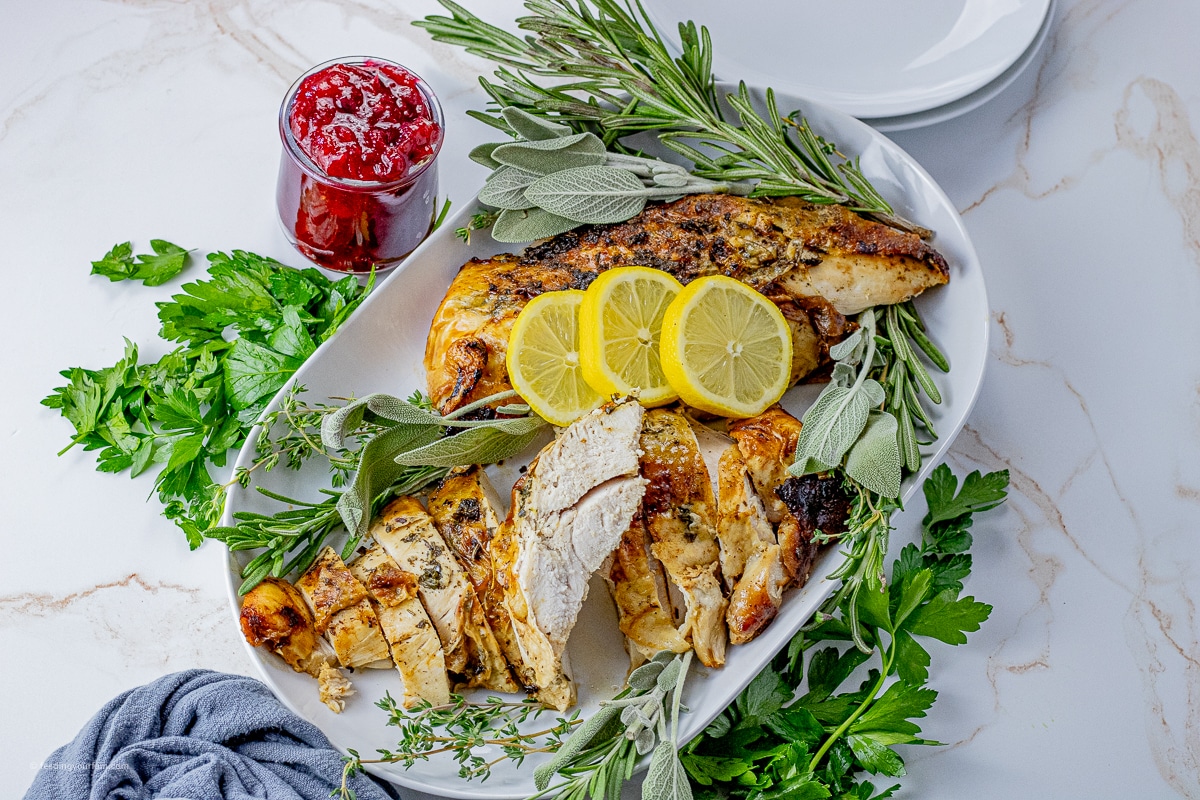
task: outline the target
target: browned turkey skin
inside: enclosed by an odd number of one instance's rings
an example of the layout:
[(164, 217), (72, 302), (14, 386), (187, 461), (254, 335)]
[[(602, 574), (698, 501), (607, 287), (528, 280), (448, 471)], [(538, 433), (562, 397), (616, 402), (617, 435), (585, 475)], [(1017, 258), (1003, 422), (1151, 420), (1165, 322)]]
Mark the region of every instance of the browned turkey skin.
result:
[(755, 199), (725, 195), (693, 195), (668, 204), (652, 204), (632, 220), (612, 225), (587, 226), (552, 238), (517, 255), (505, 254), (467, 263), (451, 284), (432, 322), (425, 358), (429, 395), (442, 414), (510, 387), (504, 361), (508, 336), (517, 315), (530, 299), (547, 291), (586, 288), (600, 272), (617, 266), (642, 265), (665, 270), (685, 284), (701, 276), (723, 274), (747, 283), (780, 305), (793, 328), (794, 350), (792, 378), (799, 381), (826, 357), (828, 344), (846, 333), (846, 317), (870, 306), (900, 302), (949, 279), (948, 263), (920, 237), (865, 219), (841, 206), (818, 206), (796, 198)]

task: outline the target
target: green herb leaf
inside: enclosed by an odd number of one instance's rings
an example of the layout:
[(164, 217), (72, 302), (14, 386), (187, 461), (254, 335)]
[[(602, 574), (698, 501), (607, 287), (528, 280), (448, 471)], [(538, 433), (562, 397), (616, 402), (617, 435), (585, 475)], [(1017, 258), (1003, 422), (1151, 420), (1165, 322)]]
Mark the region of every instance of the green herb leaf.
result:
[(300, 357), (284, 354), (266, 345), (256, 343), (247, 339), (238, 339), (226, 360), (226, 387), (233, 409), (239, 411), (250, 407), (259, 401), (270, 397), (279, 391), (304, 360)]
[(113, 281), (130, 279), (134, 276), (135, 270), (131, 241), (120, 244), (116, 244), (100, 260), (92, 262), (91, 274), (109, 277)]
[(499, 242), (510, 243), (522, 243), (550, 237), (578, 227), (579, 223), (540, 208), (532, 208), (525, 211), (503, 210), (492, 226), (492, 238)]
[(953, 645), (964, 644), (967, 640), (966, 633), (977, 631), (993, 610), (991, 605), (975, 602), (973, 597), (958, 599), (954, 590), (946, 590), (936, 595), (926, 604), (915, 610), (908, 619), (904, 627), (915, 636), (928, 636)]
[(620, 168), (604, 166), (592, 166), (557, 171), (538, 180), (525, 190), (525, 196), (536, 205), (546, 210), (580, 223), (602, 224), (624, 221), (638, 214), (654, 191), (649, 189), (633, 174)]
[(133, 255), (131, 242), (116, 245), (101, 259), (92, 263), (91, 274), (102, 275), (113, 281), (128, 280), (142, 280), (146, 286), (158, 286), (179, 274), (185, 266), (188, 256), (188, 251), (164, 240), (152, 239), (150, 243), (154, 254), (145, 254)]
[(866, 395), (854, 389), (830, 385), (822, 393), (802, 418), (802, 427), (796, 450), (796, 462), (788, 471), (795, 476), (830, 469), (841, 463), (843, 457), (864, 430), (870, 411), (870, 404)]
[(687, 778), (687, 774), (671, 741), (663, 741), (658, 744), (653, 753), (642, 787), (642, 797), (646, 800), (691, 800), (692, 796), (691, 788)]
[(509, 210), (521, 210), (532, 208), (537, 204), (526, 198), (525, 189), (538, 179), (537, 174), (509, 166), (501, 166), (488, 177), (479, 193), (479, 201), (493, 207)]
[(927, 527), (971, 513), (991, 509), (1002, 503), (1007, 494), (1006, 490), (1009, 479), (1007, 470), (990, 473), (985, 477), (978, 471), (972, 472), (964, 479), (961, 490), (956, 493), (958, 481), (946, 465), (942, 464), (933, 473), (923, 489), (930, 509), (922, 523)]
[(362, 448), (354, 478), (338, 500), (337, 508), (352, 536), (357, 539), (365, 535), (369, 526), (374, 500), (394, 483), (404, 473), (404, 467), (395, 462), (396, 453), (408, 448), (421, 447), (436, 439), (440, 429), (431, 426), (397, 425), (382, 432), (373, 438)]
[(572, 127), (553, 122), (544, 117), (535, 115), (517, 107), (508, 107), (501, 110), (501, 115), (510, 128), (519, 136), (528, 141), (537, 141), (560, 138), (566, 138), (572, 134)]
[(903, 763), (899, 756), (877, 737), (866, 734), (849, 734), (846, 739), (855, 756), (864, 769), (873, 773), (899, 777), (906, 774)]
[(605, 161), (607, 149), (601, 139), (591, 133), (581, 133), (568, 136), (532, 141), (520, 141), (500, 145), (491, 152), (491, 158), (499, 163), (541, 176), (573, 168), (602, 165)]
[(535, 416), (500, 421), (503, 425), (470, 428), (455, 435), (437, 439), (423, 446), (408, 450), (396, 456), (395, 461), (402, 466), (426, 466), (449, 467), (465, 465), (494, 463), (521, 453), (540, 435), (548, 430), (548, 423)]
[(473, 161), (493, 170), (497, 169), (502, 166), (499, 162), (494, 159), (491, 154), (496, 148), (508, 142), (499, 142), (497, 143), (487, 143), (479, 145), (474, 148), (469, 152), (468, 157)]
[(150, 243), (155, 255), (142, 254), (137, 256), (138, 262), (134, 278), (142, 279), (147, 286), (158, 286), (181, 273), (185, 266), (188, 256), (188, 251), (169, 242), (159, 239), (152, 239)]
[(902, 464), (897, 436), (898, 424), (895, 417), (887, 412), (871, 409), (863, 430), (846, 455), (845, 469), (847, 474), (865, 488), (883, 497), (894, 499), (899, 498), (902, 475)]

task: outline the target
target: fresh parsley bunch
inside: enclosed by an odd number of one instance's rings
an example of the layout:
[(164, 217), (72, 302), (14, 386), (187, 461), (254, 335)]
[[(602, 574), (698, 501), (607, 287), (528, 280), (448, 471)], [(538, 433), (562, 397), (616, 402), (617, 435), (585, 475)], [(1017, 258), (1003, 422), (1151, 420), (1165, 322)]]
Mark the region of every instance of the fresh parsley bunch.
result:
[[(334, 282), (315, 269), (297, 270), (262, 256), (237, 250), (209, 255), (208, 278), (183, 285), (181, 293), (158, 305), (162, 338), (180, 345), (154, 363), (141, 362), (137, 345), (127, 340), (124, 355), (115, 365), (99, 369), (72, 368), (60, 372), (69, 382), (55, 389), (41, 403), (59, 410), (76, 432), (67, 448), (77, 445), (97, 453), (97, 467), (100, 472), (141, 474), (159, 465), (155, 486), (165, 514), (184, 531), (193, 549), (202, 542), (203, 532), (216, 524), (222, 511), (223, 486), (213, 480), (209, 467), (224, 467), (231, 449), (239, 446), (268, 402), (317, 346), (330, 337), (371, 290), (373, 275), (364, 288), (353, 275)], [(116, 245), (92, 270), (113, 280), (139, 279), (152, 286), (183, 270), (188, 252), (168, 242), (153, 240), (154, 255), (133, 256), (130, 244)]]
[[(878, 791), (863, 773), (896, 777), (905, 775), (903, 760), (893, 747), (900, 744), (939, 744), (924, 738), (917, 723), (934, 703), (938, 693), (926, 686), (932, 654), (925, 647), (930, 640), (959, 645), (989, 617), (992, 607), (962, 594), (964, 581), (971, 571), (971, 515), (997, 506), (1006, 498), (1008, 471), (969, 474), (961, 485), (945, 464), (939, 466), (923, 486), (930, 510), (923, 519), (923, 543), (907, 545), (893, 564), (889, 582), (868, 578), (861, 593), (847, 596), (836, 613), (819, 618), (816, 625), (798, 634), (790, 644), (704, 732), (686, 746), (680, 756), (699, 798), (862, 798), (891, 797), (898, 785)], [(857, 616), (871, 652), (851, 645), (851, 612)]]

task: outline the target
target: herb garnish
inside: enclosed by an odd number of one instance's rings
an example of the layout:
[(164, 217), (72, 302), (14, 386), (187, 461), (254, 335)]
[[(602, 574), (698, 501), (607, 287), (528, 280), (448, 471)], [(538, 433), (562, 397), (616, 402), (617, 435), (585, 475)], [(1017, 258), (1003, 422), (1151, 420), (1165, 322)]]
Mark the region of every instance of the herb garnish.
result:
[[(816, 625), (796, 635), (790, 644), (705, 731), (685, 748), (681, 759), (702, 798), (878, 798), (891, 796), (897, 785), (880, 791), (861, 777), (864, 772), (895, 777), (905, 775), (903, 760), (893, 747), (899, 744), (939, 744), (921, 737), (917, 720), (924, 717), (938, 695), (926, 686), (931, 656), (922, 641), (934, 640), (959, 645), (989, 617), (991, 606), (960, 595), (971, 568), (971, 514), (995, 507), (1006, 498), (1007, 471), (969, 474), (961, 485), (944, 463), (934, 471), (923, 487), (930, 508), (923, 520), (922, 544), (907, 544), (893, 564), (890, 582), (868, 580), (867, 591), (841, 600), (832, 614), (819, 615)], [(852, 629), (851, 617), (857, 617), (869, 650), (845, 646)], [(861, 683), (838, 691), (875, 659)]]
[(277, 411), (265, 417), (256, 445), (259, 458), (251, 468), (238, 471), (233, 479), (248, 487), (251, 473), (260, 463), (268, 468), (282, 460), (293, 468), (315, 452), (329, 459), (335, 486), (345, 484), (344, 491), (323, 490), (325, 498), (315, 502), (285, 497), (257, 485), (255, 491), (293, 507), (270, 516), (246, 511), (235, 512), (233, 526), (209, 528), (202, 535), (223, 542), (233, 551), (262, 550), (244, 568), (239, 593), (244, 594), (268, 576), (280, 577), (309, 568), (331, 534), (344, 528), (351, 533), (340, 551), (347, 561), (360, 543), (374, 514), (393, 497), (415, 493), (445, 476), (450, 467), (495, 462), (519, 453), (550, 427), (521, 403), (497, 406), (500, 418), (481, 420), (463, 419), (473, 411), (516, 397), (512, 390), (487, 397), (442, 417), (419, 391), (407, 399), (376, 393), (340, 406), (298, 407), (294, 396), (303, 388), (292, 390)]
[[(536, 701), (505, 702), (492, 696), (482, 703), (471, 703), (456, 694), (447, 706), (418, 705), (414, 710), (399, 709), (390, 695), (375, 704), (390, 714), (387, 724), (401, 729), (397, 750), (379, 750), (379, 759), (364, 759), (353, 749), (346, 761), (339, 797), (353, 800), (346, 780), (369, 763), (398, 763), (408, 767), (435, 754), (449, 751), (460, 766), (460, 778), (486, 780), (495, 764), (508, 759), (518, 765), (533, 753), (554, 753), (554, 757), (534, 769), (536, 792), (529, 800), (551, 796), (560, 800), (616, 800), (641, 756), (652, 754), (642, 796), (665, 800), (692, 796), (679, 755), (678, 728), (682, 692), (692, 655), (663, 652), (631, 672), (623, 689), (584, 722), (577, 711), (569, 717), (558, 717), (551, 728), (525, 733), (518, 726), (546, 710)], [(503, 754), (488, 761), (477, 749), (489, 745), (498, 746)]]
[(469, 157), (492, 170), (479, 194), (480, 203), (501, 209), (493, 224), (492, 235), (497, 241), (513, 243), (530, 241), (563, 233), (582, 224), (604, 224), (627, 220), (639, 213), (650, 199), (670, 200), (693, 193), (721, 193), (748, 194), (754, 187), (749, 183), (716, 182), (690, 174), (683, 167), (657, 159), (607, 152), (604, 142), (592, 132), (573, 133), (570, 127), (544, 119), (512, 106), (501, 111), (504, 120), (519, 138), (515, 141), (485, 144), (475, 148)]
[[(140, 362), (137, 345), (127, 341), (124, 357), (113, 366), (100, 369), (71, 368), (60, 373), (70, 381), (41, 402), (60, 411), (76, 430), (70, 445), (98, 451), (98, 471), (136, 475), (162, 464), (154, 484), (166, 515), (184, 531), (193, 549), (203, 541), (203, 532), (218, 522), (225, 494), (209, 473), (210, 467), (224, 467), (230, 450), (240, 445), (264, 407), (306, 358), (339, 327), (373, 287), (373, 275), (362, 288), (354, 275), (334, 282), (315, 269), (297, 270), (260, 255), (238, 251), (210, 254), (208, 278), (184, 285), (181, 293), (158, 305), (162, 339), (182, 344), (153, 364)], [(152, 283), (183, 260), (187, 254), (171, 244), (151, 245), (163, 259), (140, 255), (128, 275)], [(118, 244), (93, 269), (110, 276), (131, 262), (131, 248)]]
[(151, 239), (150, 244), (154, 254), (133, 255), (131, 242), (114, 245), (106, 255), (98, 261), (92, 262), (92, 274), (107, 276), (111, 281), (132, 280), (141, 280), (147, 286), (158, 286), (177, 275), (185, 268), (190, 252), (162, 239)]
[(757, 113), (745, 84), (726, 98), (718, 97), (712, 69), (712, 48), (708, 30), (690, 23), (679, 25), (684, 55), (674, 59), (639, 3), (622, 3), (615, 0), (527, 0), (524, 5), (532, 14), (516, 21), (528, 34), (522, 38), (487, 23), (451, 0), (439, 0), (452, 16), (433, 15), (415, 22), (437, 41), (456, 45), (499, 64), (494, 81), (480, 79), (495, 108), (487, 112), (469, 111), (472, 116), (510, 134), (518, 133), (500, 110), (514, 107), (568, 128), (576, 134), (590, 131), (599, 136), (608, 150), (635, 155), (637, 150), (621, 138), (644, 130), (656, 134), (661, 143), (694, 163), (693, 175), (717, 182), (757, 181), (753, 196), (797, 195), (819, 204), (843, 204), (905, 230), (922, 230), (899, 217), (859, 170), (857, 162), (841, 156), (834, 145), (812, 131), (798, 110), (781, 117), (772, 90), (766, 93), (766, 116)]

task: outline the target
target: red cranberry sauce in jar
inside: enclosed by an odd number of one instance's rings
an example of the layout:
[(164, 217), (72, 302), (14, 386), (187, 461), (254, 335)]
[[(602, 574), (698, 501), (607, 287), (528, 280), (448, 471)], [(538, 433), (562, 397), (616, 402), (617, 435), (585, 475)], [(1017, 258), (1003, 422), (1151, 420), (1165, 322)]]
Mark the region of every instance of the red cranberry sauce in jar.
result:
[(419, 77), (399, 65), (377, 59), (345, 59), (318, 67), (301, 79), (286, 99), (280, 121), (284, 150), (277, 193), (280, 216), (289, 238), (304, 255), (330, 269), (356, 272), (393, 265), (415, 248), (428, 232), (433, 216), (437, 180), (434, 162), (442, 140), (441, 116), (436, 99)]
[(296, 93), (288, 120), (293, 136), (306, 155), (330, 177), (366, 181), (389, 182), (405, 177), (411, 164), (418, 164), (433, 155), (441, 133), (418, 86), (418, 78), (402, 67), (376, 61), (360, 64), (337, 63), (303, 79)]

